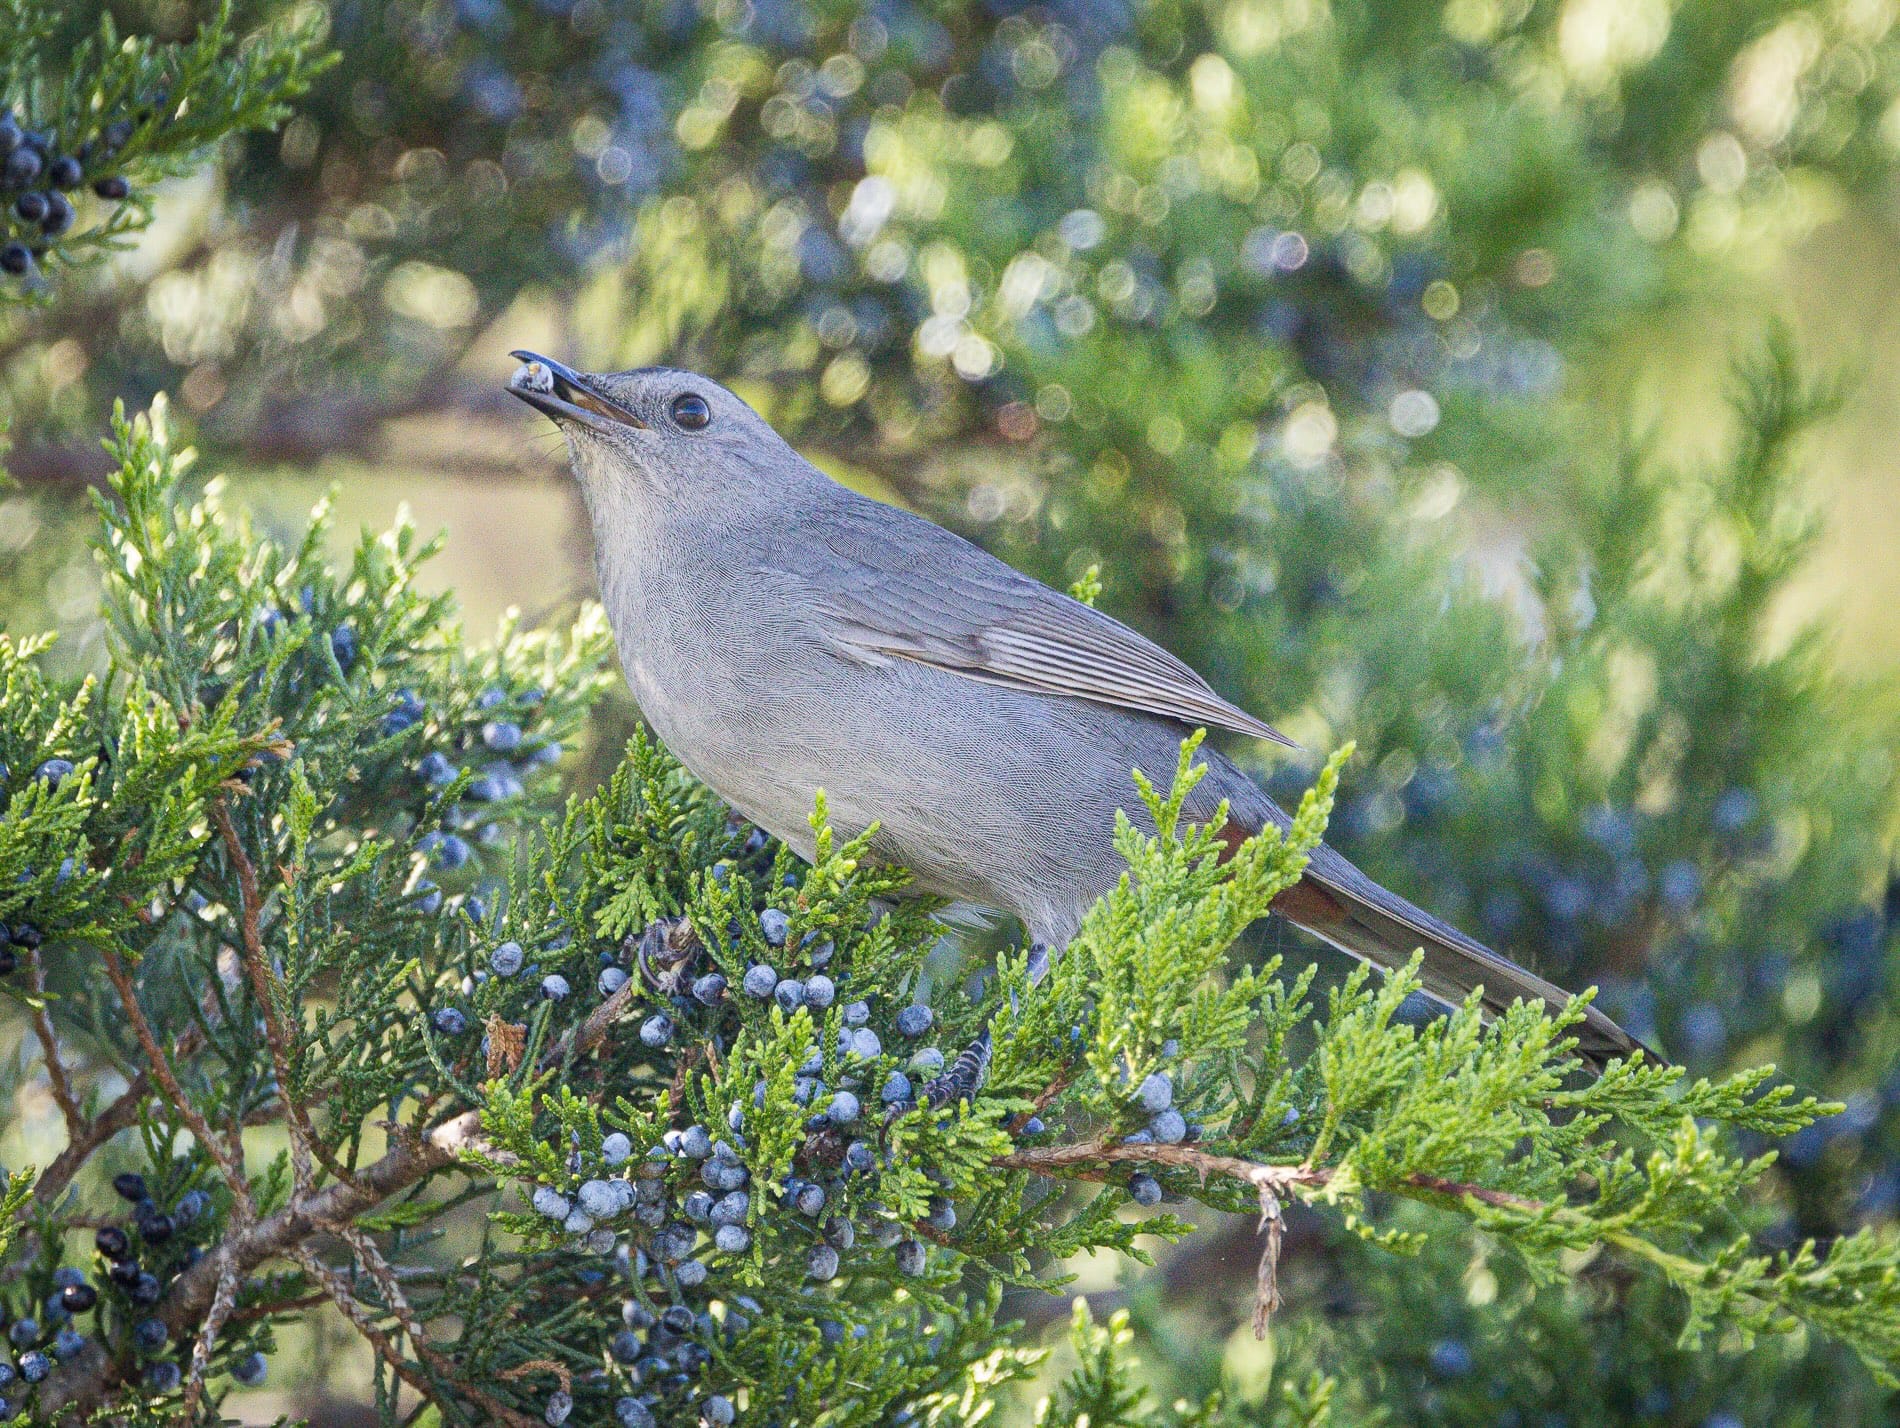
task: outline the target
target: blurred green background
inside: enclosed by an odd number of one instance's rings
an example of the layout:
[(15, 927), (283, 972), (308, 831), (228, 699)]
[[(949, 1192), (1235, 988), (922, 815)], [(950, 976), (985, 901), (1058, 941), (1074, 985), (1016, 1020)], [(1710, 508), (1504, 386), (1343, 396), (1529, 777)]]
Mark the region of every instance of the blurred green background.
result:
[[(1052, 581), (1102, 563), (1104, 600), (1314, 750), (1359, 740), (1337, 841), (1404, 892), (1569, 985), (1600, 984), (1611, 1012), (1700, 1072), (1768, 1058), (1850, 1110), (1794, 1145), (1753, 1228), (1773, 1242), (1891, 1220), (1900, 1209), (1900, 1080), (1894, 1079), (1900, 635), (1900, 34), (1893, 0), (1413, 0), (1053, 0), (1049, 3), (513, 0), (240, 4), (243, 25), (319, 12), (341, 57), (282, 133), (228, 146), (207, 169), (157, 193), (155, 225), (107, 267), (61, 277), (56, 302), (0, 314), (0, 379), (18, 488), (0, 495), (0, 623), (14, 633), (57, 627), (69, 669), (96, 659), (87, 497), (110, 404), (168, 391), (205, 458), (269, 524), (289, 530), (334, 486), (343, 538), (406, 507), (450, 539), (432, 574), (481, 629), (512, 606), (539, 620), (593, 595), (588, 537), (554, 437), (499, 389), (518, 346), (598, 369), (662, 362), (704, 369), (741, 391), (840, 478), (943, 520)], [(1537, 1291), (1475, 1240), (1400, 1262), (1295, 1224), (1290, 1306), (1269, 1349), (1245, 1334), (1252, 1227), (1214, 1226), (1137, 1279), (1085, 1261), (1077, 1289), (1136, 1310), (1144, 1356), (1164, 1396), (1231, 1379), (1254, 1392), (1286, 1358), (1342, 1371), (1355, 1392), (1340, 1414), (1448, 1424), (1889, 1422), (1896, 1406), (1857, 1367), (1802, 1341), (1677, 1351), (1680, 1307), (1601, 1264)], [(265, 1393), (231, 1401), (248, 1421), (364, 1422), (361, 1348), (318, 1318)], [(126, 29), (184, 36), (204, 17), (192, 0), (87, 4), (64, 18), (75, 40), (108, 8)], [(7, 1160), (44, 1153), (59, 1119), (21, 1052)], [(592, 768), (612, 757), (633, 713), (602, 718)], [(1037, 1334), (1066, 1318), (1062, 1298), (1018, 1306)], [(1312, 767), (1262, 763), (1261, 777), (1297, 789)]]

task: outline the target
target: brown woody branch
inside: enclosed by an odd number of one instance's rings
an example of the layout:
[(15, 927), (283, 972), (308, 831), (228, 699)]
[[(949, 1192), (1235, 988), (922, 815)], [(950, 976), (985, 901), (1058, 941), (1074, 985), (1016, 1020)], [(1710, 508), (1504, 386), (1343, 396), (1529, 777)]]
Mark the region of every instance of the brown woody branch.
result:
[(315, 1292), (290, 1299), (255, 1303), (233, 1313), (230, 1320), (231, 1324), (240, 1324), (291, 1313), (329, 1302), (329, 1296), (323, 1292)]
[(47, 1006), (47, 992), (44, 965), (39, 951), (37, 947), (29, 950), (35, 1033), (40, 1043), (52, 1094), (62, 1114), (69, 1143), (86, 1134), (87, 1122), (74, 1093), (58, 1048), (57, 1039)]
[[(1107, 1181), (1114, 1163), (1144, 1163), (1194, 1171), (1204, 1183), (1212, 1175), (1252, 1185), (1258, 1197), (1260, 1216), (1258, 1229), (1266, 1235), (1257, 1271), (1253, 1326), (1256, 1338), (1265, 1338), (1272, 1313), (1281, 1305), (1276, 1273), (1285, 1228), (1280, 1204), (1284, 1196), (1327, 1186), (1337, 1174), (1333, 1168), (1307, 1165), (1276, 1166), (1180, 1144), (1135, 1144), (1100, 1141), (1085, 1144), (1027, 1149), (991, 1159), (991, 1165), (1061, 1178)], [(1402, 1188), (1455, 1200), (1471, 1199), (1492, 1207), (1534, 1213), (1544, 1208), (1538, 1201), (1491, 1188), (1415, 1172), (1400, 1181)]]
[(585, 1055), (603, 1041), (611, 1025), (625, 1011), (642, 987), (637, 978), (631, 978), (596, 1007), (581, 1025), (559, 1040), (543, 1055), (540, 1065), (545, 1070), (561, 1065), (571, 1056)]
[(161, 1092), (218, 1165), (239, 1204), (255, 1217), (255, 1206), (241, 1165), (213, 1132), (201, 1113), (189, 1102), (172, 1069), (170, 1060), (160, 1046), (138, 999), (137, 992), (116, 949), (102, 948), (104, 967), (120, 997), (135, 1034)]
[(1020, 1135), (1029, 1121), (1037, 1117), (1062, 1095), (1072, 1082), (1080, 1068), (1079, 1062), (1071, 1062), (1038, 1095), (1029, 1110), (1020, 1113), (1008, 1123), (1007, 1130), (1012, 1137)]
[[(492, 1420), (507, 1423), (513, 1428), (537, 1428), (535, 1420), (508, 1407), (468, 1381), (451, 1361), (427, 1342), (424, 1331), (399, 1283), (398, 1277), (369, 1236), (352, 1226), (344, 1229), (341, 1234), (381, 1290), (385, 1303), (409, 1337), (417, 1357), (441, 1380), (454, 1383), (459, 1391), (480, 1407)], [(555, 1366), (565, 1388), (571, 1388), (565, 1367)]]
[(194, 1344), (185, 1386), (183, 1416), (186, 1422), (194, 1421), (217, 1337), (228, 1321), (234, 1308), (239, 1288), (239, 1280), (228, 1252), (222, 1248), (216, 1254), (219, 1270), (211, 1304)]
[(299, 1244), (292, 1249), (291, 1255), (324, 1290), (335, 1306), (354, 1327), (396, 1377), (411, 1387), (426, 1401), (436, 1406), (446, 1421), (452, 1421), (452, 1404), (445, 1403), (438, 1387), (405, 1359), (396, 1345), (355, 1298), (341, 1275), (325, 1264), (307, 1245)]
[(236, 830), (225, 796), (221, 792), (210, 801), (209, 812), (221, 836), (227, 858), (238, 876), (241, 959), (264, 1022), (266, 1039), (291, 1141), (293, 1165), (299, 1189), (307, 1194), (315, 1186), (311, 1158), (314, 1154), (338, 1180), (348, 1180), (347, 1172), (322, 1148), (303, 1104), (291, 1094), (291, 1042), (278, 1010), (274, 993), (275, 977), (263, 944), (260, 919), (264, 901), (256, 870)]
[[(999, 1168), (1020, 1169), (1047, 1175), (1100, 1181), (1108, 1178), (1108, 1171), (1098, 1168), (1110, 1162), (1143, 1162), (1196, 1171), (1204, 1178), (1214, 1173), (1256, 1184), (1264, 1180), (1279, 1192), (1322, 1187), (1334, 1180), (1336, 1171), (1329, 1167), (1268, 1165), (1238, 1157), (1220, 1155), (1188, 1145), (1095, 1142), (1087, 1144), (1026, 1149), (993, 1159), (991, 1163)], [(1401, 1179), (1400, 1187), (1452, 1199), (1472, 1199), (1492, 1207), (1536, 1214), (1547, 1207), (1537, 1200), (1476, 1184), (1415, 1172)]]
[[(364, 395), (350, 393), (310, 394), (297, 402), (267, 402), (253, 420), (240, 421), (212, 419), (207, 436), (220, 447), (239, 451), (256, 466), (308, 466), (346, 454), (368, 459), (383, 453), (386, 428), (407, 417), (453, 411), (464, 413), (502, 413), (507, 400), (500, 386), (456, 376), (457, 353), (396, 393)], [(25, 486), (38, 488), (103, 487), (110, 465), (95, 442), (39, 442), (24, 442), (8, 455), (8, 472)], [(496, 464), (497, 474), (517, 470)]]
[(141, 1072), (122, 1093), (75, 1135), (35, 1182), (33, 1195), (42, 1203), (49, 1203), (61, 1195), (92, 1154), (113, 1137), (137, 1122), (142, 1105), (151, 1092), (150, 1072)]
[[(62, 1194), (77, 1173), (102, 1145), (137, 1122), (144, 1103), (154, 1090), (151, 1070), (139, 1072), (119, 1095), (75, 1134), (69, 1129), (69, 1143), (35, 1182), (34, 1194), (41, 1203), (49, 1203)], [(198, 1027), (189, 1027), (173, 1044), (173, 1058), (188, 1058), (197, 1052), (203, 1037)], [(208, 992), (202, 1002), (208, 1018), (215, 1010), (215, 999)], [(247, 1116), (246, 1124), (255, 1122)]]
[[(461, 1153), (480, 1144), (480, 1113), (471, 1109), (438, 1126), (424, 1136), (407, 1135), (349, 1182), (334, 1182), (313, 1193), (297, 1195), (285, 1209), (235, 1231), (225, 1242), (224, 1253), (207, 1256), (178, 1277), (160, 1315), (175, 1337), (200, 1324), (213, 1303), (226, 1256), (240, 1278), (272, 1258), (289, 1257), (314, 1234), (339, 1230), (393, 1195), (454, 1164)], [(77, 1425), (120, 1381), (125, 1366), (114, 1362), (95, 1339), (82, 1354), (65, 1364), (40, 1387), (39, 1410), (47, 1422)]]

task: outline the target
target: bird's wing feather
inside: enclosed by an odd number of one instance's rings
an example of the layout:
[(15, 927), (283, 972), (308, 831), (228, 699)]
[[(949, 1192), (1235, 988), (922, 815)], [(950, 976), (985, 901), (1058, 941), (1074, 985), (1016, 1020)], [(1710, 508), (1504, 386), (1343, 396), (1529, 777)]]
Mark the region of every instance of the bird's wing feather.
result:
[(911, 514), (852, 498), (817, 521), (786, 530), (778, 551), (795, 572), (812, 576), (807, 592), (831, 639), (856, 658), (909, 658), (981, 681), (1128, 708), (1194, 725), (1219, 726), (1294, 747), (1282, 733), (1220, 697), (1197, 673), (1165, 650), (1111, 617), (1033, 580), (954, 534)]

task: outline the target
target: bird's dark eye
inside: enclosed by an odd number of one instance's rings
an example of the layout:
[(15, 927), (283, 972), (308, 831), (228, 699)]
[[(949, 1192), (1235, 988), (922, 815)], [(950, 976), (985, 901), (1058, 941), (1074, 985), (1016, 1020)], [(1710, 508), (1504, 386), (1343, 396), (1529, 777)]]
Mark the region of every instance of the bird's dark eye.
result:
[(690, 431), (702, 430), (710, 423), (711, 413), (709, 405), (701, 396), (687, 392), (673, 399), (670, 408), (671, 419), (680, 427)]

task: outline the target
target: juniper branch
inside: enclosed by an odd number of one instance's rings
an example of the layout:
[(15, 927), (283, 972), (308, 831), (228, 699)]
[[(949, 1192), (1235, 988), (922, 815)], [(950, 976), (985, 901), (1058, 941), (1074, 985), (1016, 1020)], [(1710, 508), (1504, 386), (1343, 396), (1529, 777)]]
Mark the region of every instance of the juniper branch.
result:
[[(348, 1283), (307, 1245), (298, 1243), (289, 1253), (325, 1291), (331, 1302), (374, 1351), (377, 1356), (397, 1379), (413, 1388), (424, 1402), (434, 1405), (446, 1421), (456, 1421), (460, 1416), (456, 1405), (430, 1376), (422, 1372), (403, 1356), (399, 1348), (355, 1298)], [(505, 1416), (514, 1428), (528, 1428), (531, 1421)]]
[[(206, 1257), (180, 1275), (158, 1315), (174, 1334), (190, 1330), (210, 1311), (226, 1262), (242, 1277), (273, 1258), (293, 1256), (313, 1237), (349, 1226), (387, 1199), (450, 1167), (481, 1142), (479, 1112), (468, 1110), (418, 1136), (402, 1137), (350, 1182), (335, 1182), (309, 1195), (296, 1196), (284, 1209), (231, 1232), (218, 1254)], [(119, 1367), (95, 1340), (79, 1357), (58, 1369), (41, 1389), (40, 1408), (51, 1421), (74, 1424), (120, 1382)]]
[[(1266, 1338), (1271, 1314), (1281, 1306), (1276, 1275), (1283, 1229), (1281, 1198), (1289, 1194), (1326, 1188), (1337, 1178), (1335, 1168), (1305, 1165), (1279, 1166), (1207, 1151), (1191, 1145), (1132, 1144), (1097, 1141), (1083, 1144), (1033, 1148), (996, 1157), (990, 1163), (998, 1168), (1101, 1182), (1111, 1178), (1107, 1166), (1132, 1163), (1161, 1165), (1194, 1172), (1204, 1182), (1211, 1176), (1225, 1177), (1251, 1186), (1259, 1197), (1260, 1229), (1267, 1238), (1259, 1263), (1253, 1328), (1256, 1338)], [(1531, 1200), (1487, 1187), (1415, 1172), (1401, 1180), (1400, 1187), (1439, 1199), (1465, 1201), (1540, 1215), (1547, 1208)]]
[(236, 1303), (239, 1279), (227, 1249), (221, 1246), (215, 1253), (218, 1265), (218, 1273), (210, 1305), (203, 1322), (198, 1328), (185, 1381), (183, 1416), (188, 1423), (194, 1418), (204, 1387), (212, 1351), (221, 1330), (230, 1318)]
[(177, 1080), (170, 1060), (159, 1044), (138, 997), (138, 993), (117, 950), (109, 947), (100, 950), (107, 975), (119, 996), (127, 1018), (148, 1061), (150, 1071), (170, 1106), (213, 1158), (238, 1204), (243, 1207), (249, 1218), (255, 1218), (256, 1208), (242, 1164), (241, 1144), (234, 1149), (223, 1144)]
[(238, 878), (241, 958), (265, 1027), (266, 1038), (284, 1109), (299, 1189), (306, 1193), (315, 1187), (312, 1159), (314, 1155), (335, 1178), (348, 1181), (348, 1172), (327, 1153), (309, 1119), (307, 1109), (293, 1090), (291, 1033), (285, 1026), (276, 997), (278, 983), (263, 944), (260, 923), (263, 898), (255, 867), (234, 824), (225, 795), (221, 792), (210, 801), (209, 812), (221, 838), (226, 856)]
[(62, 1115), (70, 1144), (83, 1138), (88, 1128), (86, 1120), (75, 1096), (60, 1052), (56, 1033), (47, 1009), (47, 988), (44, 964), (38, 947), (28, 950), (33, 1000), (33, 1021), (52, 1095)]
[[(371, 1239), (355, 1226), (344, 1226), (337, 1231), (382, 1293), (384, 1304), (407, 1337), (418, 1361), (428, 1366), (435, 1379), (456, 1384), (456, 1389), (483, 1410), (491, 1419), (524, 1428), (535, 1428), (534, 1420), (498, 1402), (472, 1382), (446, 1356), (432, 1346), (394, 1271)], [(362, 1316), (346, 1311), (360, 1330), (366, 1322)], [(440, 1394), (432, 1393), (430, 1399), (451, 1412), (452, 1405), (443, 1405)], [(385, 1334), (384, 1341), (392, 1351), (395, 1347)], [(331, 1284), (340, 1283), (340, 1276), (332, 1275)]]
[(152, 1092), (150, 1071), (140, 1071), (120, 1094), (95, 1116), (86, 1122), (35, 1181), (35, 1197), (47, 1205), (56, 1201), (95, 1152), (119, 1133), (137, 1123), (144, 1103)]
[[(153, 1094), (153, 1076), (150, 1067), (135, 1072), (125, 1089), (84, 1125), (79, 1135), (69, 1137), (68, 1143), (35, 1181), (35, 1196), (43, 1203), (51, 1203), (63, 1193), (93, 1154), (120, 1133), (137, 1124), (146, 1101)], [(188, 1059), (199, 1051), (203, 1037), (197, 1026), (189, 1027), (173, 1041), (172, 1060)], [(202, 1011), (208, 1018), (216, 1008), (208, 996)]]

